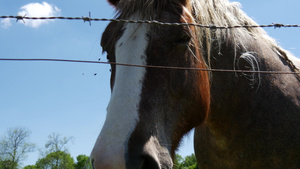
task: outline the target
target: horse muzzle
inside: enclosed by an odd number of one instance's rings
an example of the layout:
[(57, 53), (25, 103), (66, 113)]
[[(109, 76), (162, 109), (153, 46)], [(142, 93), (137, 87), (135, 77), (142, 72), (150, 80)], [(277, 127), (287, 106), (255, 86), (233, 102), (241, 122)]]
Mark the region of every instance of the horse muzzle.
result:
[(118, 152), (114, 151), (115, 150), (109, 151), (100, 151), (105, 149), (98, 148), (98, 149), (94, 147), (91, 157), (91, 161), (94, 169), (172, 169), (173, 163), (171, 157), (167, 148), (160, 146), (156, 138), (151, 137), (147, 143), (142, 145), (138, 143), (133, 147), (129, 147), (126, 152), (122, 150)]
[(168, 149), (160, 145), (158, 140), (153, 136), (149, 137), (151, 138), (144, 144), (145, 145), (139, 146), (137, 142), (136, 146), (130, 146), (126, 155), (126, 169), (172, 169), (173, 165), (173, 163), (169, 152)]

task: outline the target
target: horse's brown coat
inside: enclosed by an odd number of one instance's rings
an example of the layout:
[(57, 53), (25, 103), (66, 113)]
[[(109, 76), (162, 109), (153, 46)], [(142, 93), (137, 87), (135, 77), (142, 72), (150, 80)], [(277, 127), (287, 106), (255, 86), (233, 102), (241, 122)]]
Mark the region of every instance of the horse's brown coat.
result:
[[(200, 168), (228, 168), (232, 169), (251, 168), (299, 168), (300, 164), (300, 97), (300, 85), (299, 81), (295, 75), (260, 75), (261, 80), (260, 84), (251, 84), (251, 81), (243, 75), (232, 73), (212, 73), (213, 78), (211, 88), (212, 98), (211, 111), (207, 120), (201, 125), (196, 128), (194, 141), (196, 154)], [(267, 48), (263, 41), (257, 40), (249, 39), (249, 47), (253, 41), (258, 44), (248, 48), (257, 52), (257, 57), (259, 61), (261, 70), (270, 70), (293, 71), (288, 64), (280, 59), (272, 49)], [(224, 45), (222, 52), (224, 56), (216, 58), (218, 60), (212, 60), (213, 69), (221, 69), (233, 66), (231, 60), (234, 55), (229, 49), (233, 47)], [(246, 51), (237, 51), (241, 53)]]
[[(207, 72), (199, 71), (175, 70), (147, 68), (139, 109), (139, 120), (135, 129), (129, 139), (126, 155), (126, 168), (171, 168), (168, 153), (164, 152), (163, 147), (167, 148), (173, 157), (183, 135), (195, 127), (195, 151), (199, 168), (230, 168), (300, 168), (300, 78), (296, 75), (246, 74), (222, 72), (213, 72), (209, 77)], [(287, 53), (283, 50), (259, 28), (252, 28), (236, 30), (211, 30), (192, 27), (151, 25), (151, 31), (148, 36), (149, 43), (146, 54), (148, 65), (207, 68), (206, 64), (215, 69), (255, 69), (274, 71), (300, 71), (291, 61)], [(227, 25), (242, 24), (256, 24), (237, 7), (225, 0), (108, 0), (115, 7), (120, 19), (126, 19), (134, 13), (140, 13), (144, 19), (157, 20), (163, 22), (179, 22), (183, 23), (204, 22), (202, 24), (217, 24), (222, 23)], [(110, 61), (115, 62), (115, 48), (116, 42), (122, 34), (124, 23), (110, 23), (103, 35), (101, 44), (107, 53)], [(154, 137), (158, 139), (152, 143), (160, 158), (157, 160), (145, 155), (151, 146), (145, 150), (145, 144)], [(113, 91), (116, 66), (112, 64), (111, 87)], [(241, 56), (248, 52), (253, 57), (246, 59)], [(141, 165), (140, 160), (144, 160)], [(199, 4), (203, 5), (202, 9)]]

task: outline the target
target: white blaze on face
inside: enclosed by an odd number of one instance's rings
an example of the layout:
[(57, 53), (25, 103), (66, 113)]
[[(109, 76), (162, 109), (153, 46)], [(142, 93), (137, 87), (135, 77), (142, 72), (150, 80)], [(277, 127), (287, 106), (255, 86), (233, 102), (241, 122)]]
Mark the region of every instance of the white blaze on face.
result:
[[(101, 167), (108, 167), (108, 165), (115, 165), (109, 167), (116, 168), (125, 168), (125, 158), (124, 154), (127, 148), (128, 140), (136, 125), (139, 119), (138, 112), (141, 95), (142, 85), (146, 70), (142, 68), (122, 66), (117, 65), (113, 90), (107, 110), (107, 115), (105, 123), (95, 145), (91, 156), (94, 160), (96, 167), (101, 163)], [(147, 33), (149, 29), (149, 24), (131, 24), (129, 23), (124, 25), (124, 30), (123, 34), (116, 44), (115, 49), (116, 62), (120, 63), (142, 65), (146, 65), (146, 50), (148, 43)], [(135, 15), (128, 19), (135, 20), (142, 19)]]

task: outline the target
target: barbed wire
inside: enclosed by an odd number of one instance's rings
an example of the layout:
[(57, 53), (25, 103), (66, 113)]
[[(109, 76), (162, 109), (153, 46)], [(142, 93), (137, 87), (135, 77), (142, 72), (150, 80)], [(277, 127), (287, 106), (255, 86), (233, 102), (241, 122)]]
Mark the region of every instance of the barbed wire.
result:
[[(132, 20), (118, 19), (96, 18), (91, 18), (91, 14), (89, 11), (89, 17), (66, 17), (60, 16), (56, 17), (27, 17), (26, 15), (22, 16), (0, 16), (0, 19), (5, 19), (7, 18), (12, 19), (16, 19), (17, 22), (21, 20), (25, 22), (24, 20), (81, 20), (85, 22), (89, 22), (90, 26), (92, 21), (104, 21), (115, 22), (132, 23), (136, 23), (153, 24), (165, 26), (195, 26), (204, 28), (215, 29), (224, 29), (247, 28), (260, 28), (258, 27), (264, 28), (268, 27), (279, 28), (285, 27), (286, 28), (300, 28), (300, 25), (295, 25), (275, 23), (267, 25), (246, 25), (226, 26), (204, 25), (196, 23), (174, 23), (162, 22), (154, 20)], [(275, 71), (262, 71), (240, 70), (214, 69), (196, 68), (181, 67), (167, 66), (140, 65), (130, 64), (117, 63), (113, 62), (89, 61), (81, 60), (56, 59), (20, 59), (0, 58), (0, 61), (38, 61), (61, 62), (70, 62), (85, 63), (104, 64), (108, 64), (124, 66), (139, 67), (153, 68), (162, 69), (166, 69), (189, 70), (203, 71), (216, 72), (223, 72), (246, 73), (250, 73), (271, 74), (300, 74), (300, 72)]]
[(154, 20), (134, 20), (118, 19), (98, 18), (91, 18), (91, 13), (89, 13), (89, 17), (65, 17), (61, 16), (43, 17), (27, 17), (26, 15), (22, 16), (0, 16), (0, 19), (7, 19), (5, 18), (12, 19), (16, 19), (17, 22), (21, 20), (25, 22), (24, 20), (81, 20), (85, 22), (89, 22), (91, 26), (91, 21), (106, 21), (113, 22), (134, 23), (138, 23), (153, 24), (167, 26), (195, 26), (203, 28), (216, 29), (226, 29), (247, 28), (268, 28), (266, 27), (275, 28), (283, 28), (281, 27), (288, 28), (300, 28), (300, 25), (294, 24), (287, 24), (275, 23), (263, 25), (246, 25), (226, 26), (207, 25), (203, 25), (198, 23), (176, 23), (162, 22)]
[(241, 70), (235, 70), (221, 69), (217, 69), (197, 68), (182, 67), (170, 66), (165, 66), (145, 65), (128, 64), (112, 62), (92, 61), (82, 60), (60, 59), (26, 59), (6, 58), (0, 58), (0, 61), (35, 61), (54, 62), (64, 62), (79, 63), (83, 63), (102, 64), (107, 64), (123, 66), (134, 67), (152, 68), (161, 69), (167, 69), (186, 70), (204, 71), (211, 72), (223, 72), (242, 73), (250, 73), (269, 74), (286, 74), (295, 75), (300, 74), (300, 72), (279, 71), (261, 71)]

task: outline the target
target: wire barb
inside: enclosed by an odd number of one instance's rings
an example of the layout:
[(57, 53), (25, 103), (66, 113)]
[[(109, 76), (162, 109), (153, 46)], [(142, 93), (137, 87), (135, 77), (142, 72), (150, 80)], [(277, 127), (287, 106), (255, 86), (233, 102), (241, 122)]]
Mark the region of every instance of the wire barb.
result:
[(25, 25), (24, 17), (25, 18), (27, 14), (23, 15), (25, 16), (16, 16), (16, 22), (19, 22), (17, 21), (22, 20)]
[(287, 27), (283, 24), (277, 23), (273, 23), (274, 27), (274, 29), (283, 27)]
[(83, 21), (85, 22), (89, 22), (90, 27), (91, 25), (91, 12), (89, 12), (89, 17), (82, 17)]

